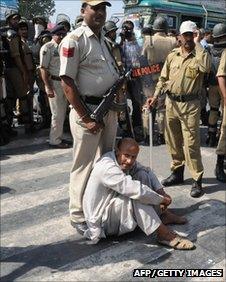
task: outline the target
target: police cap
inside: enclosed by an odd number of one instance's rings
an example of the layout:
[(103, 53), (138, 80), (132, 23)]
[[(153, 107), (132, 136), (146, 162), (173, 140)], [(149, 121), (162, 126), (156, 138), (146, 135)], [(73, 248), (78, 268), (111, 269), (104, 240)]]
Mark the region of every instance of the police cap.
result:
[(154, 20), (153, 25), (153, 31), (158, 32), (163, 32), (167, 33), (168, 31), (168, 23), (166, 18), (161, 16), (159, 16)]
[(86, 3), (91, 6), (95, 6), (101, 4), (105, 4), (105, 5), (110, 7), (111, 5), (111, 3), (107, 1), (101, 0), (82, 0), (83, 3)]
[(50, 32), (52, 35), (56, 35), (65, 34), (67, 33), (64, 26), (62, 25), (57, 25), (52, 29), (51, 28)]
[(28, 30), (28, 24), (26, 19), (25, 18), (21, 18), (21, 20), (19, 22), (18, 26), (19, 28), (26, 27)]

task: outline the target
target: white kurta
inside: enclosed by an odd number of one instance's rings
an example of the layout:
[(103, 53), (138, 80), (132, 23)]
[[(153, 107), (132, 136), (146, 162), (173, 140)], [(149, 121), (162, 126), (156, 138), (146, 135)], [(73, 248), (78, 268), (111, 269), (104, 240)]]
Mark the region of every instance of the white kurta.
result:
[(141, 166), (137, 161), (128, 175), (123, 172), (117, 162), (114, 152), (108, 152), (96, 163), (90, 176), (83, 198), (83, 206), (85, 218), (89, 229), (85, 232), (84, 236), (96, 242), (108, 235), (121, 235), (133, 231), (137, 225), (148, 235), (154, 232), (159, 226), (161, 222), (154, 208), (155, 205), (159, 205), (164, 197), (155, 192), (163, 187), (150, 169)]

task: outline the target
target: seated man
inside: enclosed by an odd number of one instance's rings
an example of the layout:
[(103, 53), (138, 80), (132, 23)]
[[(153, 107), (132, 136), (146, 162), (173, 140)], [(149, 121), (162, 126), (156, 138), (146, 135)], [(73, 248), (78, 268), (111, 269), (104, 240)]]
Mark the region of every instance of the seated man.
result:
[[(88, 228), (84, 233), (84, 236), (92, 240), (96, 243), (107, 235), (121, 235), (134, 230), (138, 225), (145, 234), (149, 235), (156, 231), (157, 233), (157, 239), (159, 243), (178, 249), (194, 249), (194, 244), (188, 240), (179, 236), (166, 227), (166, 224), (182, 224), (186, 223), (186, 219), (175, 215), (167, 209), (171, 202), (170, 196), (165, 193), (161, 184), (151, 170), (140, 165), (136, 160), (139, 151), (139, 147), (136, 141), (130, 138), (125, 138), (119, 141), (116, 152), (108, 152), (96, 163), (90, 176), (83, 198), (83, 203), (84, 213)], [(161, 215), (160, 209), (164, 210)]]

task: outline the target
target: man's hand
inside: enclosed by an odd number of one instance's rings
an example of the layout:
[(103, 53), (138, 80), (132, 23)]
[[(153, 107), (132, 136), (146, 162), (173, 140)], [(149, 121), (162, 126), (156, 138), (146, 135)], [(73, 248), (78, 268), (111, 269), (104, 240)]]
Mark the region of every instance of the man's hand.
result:
[(166, 194), (164, 194), (168, 196), (162, 196), (164, 197), (161, 203), (160, 202), (160, 207), (162, 211), (162, 212), (167, 209), (167, 207), (171, 204), (172, 200), (171, 197)]
[(54, 92), (52, 88), (48, 86), (45, 86), (45, 91), (48, 97), (51, 98), (55, 97), (55, 96)]
[(146, 101), (145, 105), (142, 107), (145, 108), (151, 109), (149, 108), (154, 107), (157, 100), (157, 97), (149, 97)]
[(201, 39), (201, 33), (199, 29), (197, 29), (194, 34), (194, 43), (200, 43)]
[(86, 128), (93, 134), (98, 134), (100, 131), (104, 126), (104, 124), (102, 123), (98, 123), (93, 120), (89, 117), (85, 118), (82, 119), (82, 120)]

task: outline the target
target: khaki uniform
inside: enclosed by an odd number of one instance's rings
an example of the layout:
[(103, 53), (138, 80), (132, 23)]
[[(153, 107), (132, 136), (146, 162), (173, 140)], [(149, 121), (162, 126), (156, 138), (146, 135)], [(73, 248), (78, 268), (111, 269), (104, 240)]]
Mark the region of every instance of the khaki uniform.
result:
[[(81, 96), (102, 97), (105, 92), (116, 82), (119, 76), (114, 58), (110, 55), (102, 34), (100, 39), (96, 37), (89, 27), (84, 22), (81, 26), (66, 36), (61, 43), (60, 48), (60, 57), (61, 61), (60, 76), (68, 76), (74, 80), (79, 90)], [(107, 114), (104, 119), (105, 126), (100, 132), (95, 135), (89, 132), (79, 120), (79, 117), (73, 108), (70, 113), (70, 126), (74, 141), (73, 156), (73, 163), (70, 175), (70, 185), (69, 189), (70, 195), (70, 203), (69, 205), (71, 220), (75, 222), (83, 222), (84, 218), (82, 206), (82, 200), (84, 191), (94, 162), (104, 153), (113, 149), (117, 127), (117, 113), (112, 111)], [(87, 104), (92, 109), (96, 106)]]
[[(226, 157), (226, 108), (224, 105), (223, 121), (222, 121), (220, 138), (218, 144), (216, 152), (219, 155), (225, 155)], [(224, 50), (221, 57), (220, 63), (217, 74), (217, 77), (222, 76), (226, 77), (226, 49), (224, 49)], [(224, 98), (225, 100), (225, 97)]]
[(23, 40), (21, 40), (22, 49), (24, 54), (24, 61), (28, 75), (29, 85), (29, 90), (31, 91), (27, 97), (27, 104), (29, 116), (29, 123), (32, 123), (33, 121), (33, 87), (35, 80), (35, 66), (33, 58), (32, 52), (27, 42)]
[(209, 127), (208, 131), (216, 134), (217, 130), (217, 124), (219, 117), (219, 110), (221, 102), (221, 96), (220, 91), (217, 80), (215, 77), (216, 73), (217, 70), (219, 65), (220, 59), (219, 57), (216, 57), (212, 55), (212, 65), (213, 71), (212, 76), (213, 74), (214, 78), (209, 80), (209, 86), (208, 97), (210, 109), (209, 117), (208, 119)]
[[(167, 56), (176, 46), (176, 39), (172, 37), (167, 36), (164, 32), (158, 32), (151, 36), (145, 36), (145, 39), (143, 48), (142, 53), (148, 60), (149, 65), (158, 64), (159, 62), (162, 66), (165, 61)], [(158, 130), (160, 134), (164, 134), (165, 122), (165, 104), (164, 106), (165, 97), (159, 97), (158, 101), (157, 112), (157, 116)], [(160, 73), (157, 73), (152, 75), (153, 84), (149, 87), (144, 90), (144, 94), (147, 98), (153, 96), (154, 92)], [(149, 129), (148, 115), (144, 113), (143, 117), (144, 130), (148, 135)]]
[(57, 145), (62, 142), (63, 128), (67, 108), (68, 104), (62, 88), (61, 83), (59, 76), (60, 66), (60, 59), (58, 49), (58, 44), (53, 40), (43, 45), (40, 51), (40, 67), (44, 68), (49, 72), (52, 86), (54, 91), (55, 96), (52, 98), (48, 98), (51, 111), (52, 114), (51, 125), (49, 140), (49, 144), (53, 145)]
[[(181, 48), (174, 49), (168, 56), (162, 70), (154, 95), (156, 98), (163, 90), (168, 92), (166, 99), (166, 128), (165, 133), (167, 146), (172, 157), (171, 169), (173, 171), (186, 163), (192, 176), (195, 181), (199, 180), (202, 176), (203, 172), (203, 167), (201, 159), (200, 144), (199, 119), (200, 119), (200, 101), (198, 98), (201, 92), (204, 74), (210, 71), (211, 61), (209, 54), (205, 51), (199, 43), (198, 43), (193, 51), (186, 57), (183, 56)], [(181, 102), (175, 100), (176, 96), (178, 100), (181, 94), (188, 99)]]
[(9, 56), (7, 60), (6, 58), (5, 65), (6, 65), (5, 72), (7, 95), (8, 114), (7, 114), (10, 119), (10, 123), (12, 123), (13, 114), (13, 110), (16, 104), (16, 99), (19, 99), (18, 107), (18, 111), (25, 123), (29, 121), (29, 111), (28, 107), (27, 98), (28, 85), (25, 85), (23, 77), (21, 72), (17, 66), (14, 59), (19, 56), (24, 64), (24, 54), (22, 50), (20, 37), (16, 36), (8, 41), (9, 52)]

